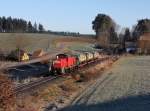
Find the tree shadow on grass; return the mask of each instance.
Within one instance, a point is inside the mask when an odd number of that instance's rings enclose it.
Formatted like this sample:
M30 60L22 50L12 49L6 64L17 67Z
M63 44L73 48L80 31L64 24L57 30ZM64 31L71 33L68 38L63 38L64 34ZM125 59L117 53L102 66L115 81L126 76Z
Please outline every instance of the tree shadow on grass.
M148 94L146 95L130 96L130 97L119 99L112 101L110 101L105 103L101 103L89 105L84 104L71 106L63 108L64 109L58 110L61 111L150 111L150 95Z

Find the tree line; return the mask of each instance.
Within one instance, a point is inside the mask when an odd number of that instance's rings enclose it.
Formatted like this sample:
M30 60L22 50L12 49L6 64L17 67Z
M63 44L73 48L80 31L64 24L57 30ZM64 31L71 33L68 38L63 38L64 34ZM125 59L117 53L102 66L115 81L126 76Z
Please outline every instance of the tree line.
M20 19L16 18L8 17L7 18L3 16L4 17L0 17L0 32L7 33L11 33L15 32L13 33L24 32L31 33L44 32L45 30L42 24L39 23L38 25L36 22L33 24L32 25L31 21L27 21L23 19L19 18Z
M46 30L43 25L39 23L38 25L35 21L35 23L31 23L31 21L28 21L21 18L16 18L8 17L2 16L4 17L0 17L0 33L41 33L52 34L66 36L72 36L76 37L81 36L87 36L83 34L81 34L78 32L70 32L60 31L56 31Z
M136 42L141 35L145 33L150 33L150 19L144 18L146 19L141 19L137 21L137 25L136 23L132 28L133 29L127 28L129 27L124 28L120 28L119 24L118 26L117 24L109 15L103 14L98 14L95 18L93 22L92 23L93 29L96 33L96 35L97 39L100 35L104 35L109 36L111 44L112 43L117 43L121 41L125 42L127 41Z

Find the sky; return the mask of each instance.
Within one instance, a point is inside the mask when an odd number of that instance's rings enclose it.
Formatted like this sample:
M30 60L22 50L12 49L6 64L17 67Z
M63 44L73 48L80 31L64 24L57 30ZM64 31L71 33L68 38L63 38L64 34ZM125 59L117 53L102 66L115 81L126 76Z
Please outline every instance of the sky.
M137 20L144 18L150 18L150 0L1 0L0 5L0 16L6 16L6 17L10 16L18 18L23 18L23 19L32 21L33 24L35 22L42 23L47 30L59 31L63 31L78 32L85 34L94 34L94 32L92 29L92 22L95 18L95 17L98 13L102 13L107 14L112 17L113 20L122 27L128 27L132 28L133 25L137 24Z

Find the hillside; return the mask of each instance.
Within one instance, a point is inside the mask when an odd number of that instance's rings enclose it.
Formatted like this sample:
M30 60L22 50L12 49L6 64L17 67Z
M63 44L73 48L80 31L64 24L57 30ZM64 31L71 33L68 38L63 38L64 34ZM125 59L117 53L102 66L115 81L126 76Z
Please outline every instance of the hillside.
M74 44L80 46L78 45L92 44L96 42L92 37L78 37L64 36L48 34L40 34L24 33L0 33L0 50L10 51L10 50L14 49L19 46L20 47L23 49L24 49L29 52L33 52L35 50L40 48L47 51L50 51L56 48L64 48L67 44L67 46L70 45L72 46Z

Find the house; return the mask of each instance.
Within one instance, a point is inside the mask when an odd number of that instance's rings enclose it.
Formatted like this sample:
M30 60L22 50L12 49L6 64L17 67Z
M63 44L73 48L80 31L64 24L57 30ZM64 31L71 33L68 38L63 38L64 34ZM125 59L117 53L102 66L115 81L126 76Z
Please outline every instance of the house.
M131 53L135 53L137 48L137 43L136 42L128 41L126 43L125 41L125 46L126 52Z
M141 35L138 41L138 53L145 54L150 54L150 33L146 33L142 35Z

